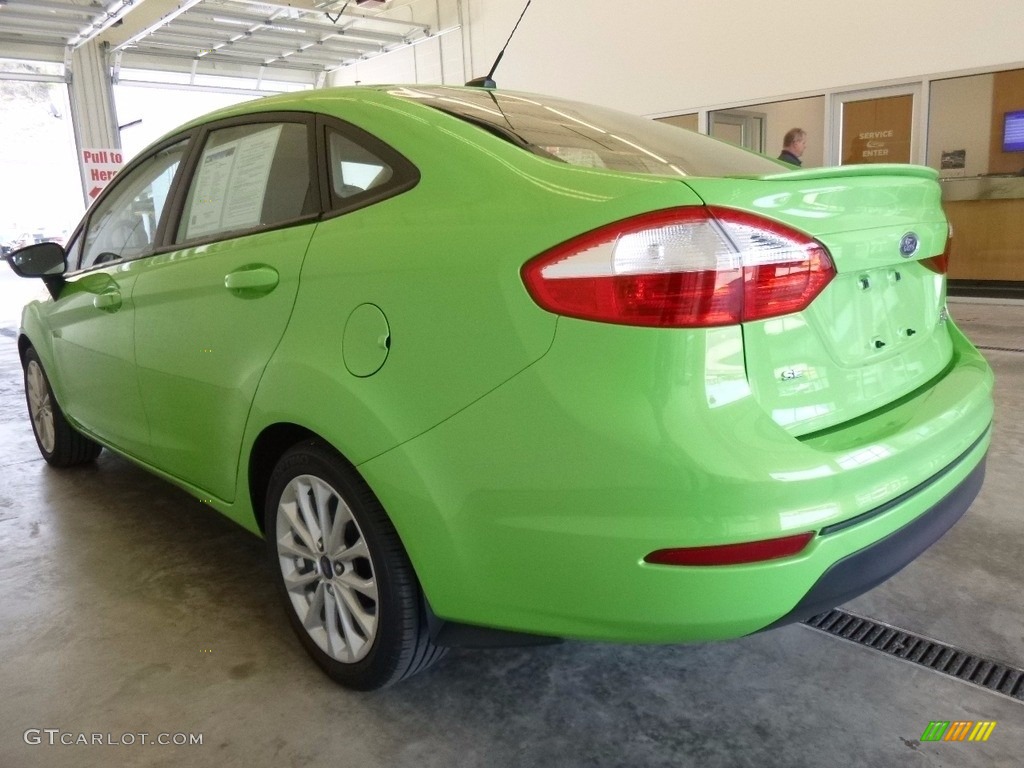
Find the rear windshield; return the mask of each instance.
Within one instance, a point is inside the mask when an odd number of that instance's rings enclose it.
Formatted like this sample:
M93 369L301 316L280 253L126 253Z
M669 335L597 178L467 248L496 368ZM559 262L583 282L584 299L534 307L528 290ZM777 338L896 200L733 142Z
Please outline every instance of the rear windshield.
M533 152L574 165L627 172L679 176L743 176L781 173L790 167L756 153L675 126L601 107L546 96L468 88L438 87L388 88L391 95L426 104L479 125Z

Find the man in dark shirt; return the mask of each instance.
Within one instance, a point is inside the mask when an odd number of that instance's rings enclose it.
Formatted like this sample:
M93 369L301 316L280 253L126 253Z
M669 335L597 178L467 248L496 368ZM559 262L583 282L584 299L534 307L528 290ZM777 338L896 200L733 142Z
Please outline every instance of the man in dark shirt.
M777 159L798 167L802 165L801 157L805 150L807 133L802 129L798 128L794 128L785 133L783 150Z

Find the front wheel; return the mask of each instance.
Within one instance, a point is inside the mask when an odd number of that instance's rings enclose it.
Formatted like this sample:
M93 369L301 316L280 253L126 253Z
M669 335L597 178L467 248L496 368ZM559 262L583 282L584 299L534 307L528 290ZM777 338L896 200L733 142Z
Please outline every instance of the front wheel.
M431 643L422 609L422 597L416 576L395 530L379 502L354 469L325 444L313 440L288 449L271 475L265 510L268 550L291 624L307 651L334 680L351 689L371 690L387 686L426 668L441 658L446 650Z
M24 380L27 405L34 434L40 453L47 462L56 467L67 467L90 462L96 459L103 448L99 444L75 430L67 421L54 396L51 386L37 354L33 348L27 348L24 358Z

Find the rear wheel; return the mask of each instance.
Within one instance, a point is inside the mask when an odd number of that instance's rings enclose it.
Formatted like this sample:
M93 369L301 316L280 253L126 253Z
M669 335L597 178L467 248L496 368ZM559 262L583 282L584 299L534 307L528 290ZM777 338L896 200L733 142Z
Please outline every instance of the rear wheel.
M350 465L323 443L311 440L286 451L270 478L265 515L268 550L292 626L309 654L338 683L357 690L373 690L401 680L429 667L446 652L430 642L422 607L422 597L416 576L395 530L377 499Z
M102 450L102 446L77 431L68 423L55 398L51 387L37 354L32 347L25 352L24 365L24 377L26 398L34 435L41 454L48 463L56 467L67 467L94 461Z

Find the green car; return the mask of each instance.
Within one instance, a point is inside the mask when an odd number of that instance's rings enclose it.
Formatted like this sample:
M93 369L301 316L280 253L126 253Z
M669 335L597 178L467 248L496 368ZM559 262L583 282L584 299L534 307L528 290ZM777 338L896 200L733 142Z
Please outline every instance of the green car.
M491 89L383 85L272 97L213 113L158 141L117 174L67 243L33 245L9 257L17 274L43 278L53 299L26 306L18 339L32 424L42 456L57 468L93 460L105 446L183 488L266 541L291 623L308 652L334 679L354 689L376 689L428 667L450 647L540 643L566 638L671 644L733 638L813 616L872 588L918 556L962 516L981 487L993 413L991 368L948 317L945 299L948 230L934 171L917 166L881 165L798 170L704 136L586 104Z

